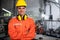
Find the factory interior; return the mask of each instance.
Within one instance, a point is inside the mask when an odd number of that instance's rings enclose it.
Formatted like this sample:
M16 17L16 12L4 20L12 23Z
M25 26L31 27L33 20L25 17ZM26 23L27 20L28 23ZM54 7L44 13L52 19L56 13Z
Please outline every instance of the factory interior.
M36 25L36 35L34 39L35 40L60 40L60 0L25 0L27 4L27 8L26 6L27 10L26 13L29 17L33 18ZM15 5L17 0L0 0L0 40L10 40L10 38L8 34L8 23L11 18L15 16L17 16L17 12L16 7Z

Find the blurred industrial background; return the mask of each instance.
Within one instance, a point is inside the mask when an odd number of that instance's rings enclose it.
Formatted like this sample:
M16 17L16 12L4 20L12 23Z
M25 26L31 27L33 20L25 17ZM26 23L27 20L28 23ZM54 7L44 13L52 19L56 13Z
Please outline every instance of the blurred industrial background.
M60 40L60 0L26 0L27 4L28 4L26 14L33 18L35 20L36 26L36 35L35 40ZM17 15L17 11L15 5L15 4L17 0L0 0L0 40L10 40L7 32L8 31L7 27L8 29L8 25L7 25L10 19L11 17L12 19L12 17Z

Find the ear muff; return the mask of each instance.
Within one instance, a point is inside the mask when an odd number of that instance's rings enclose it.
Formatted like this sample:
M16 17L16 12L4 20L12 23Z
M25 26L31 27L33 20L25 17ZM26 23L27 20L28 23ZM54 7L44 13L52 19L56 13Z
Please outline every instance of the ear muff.
M28 17L26 14L23 16L23 20L26 20Z
M22 16L21 15L17 15L17 19L20 20L22 20Z
M25 20L29 17L25 14L23 17L21 15L17 15L18 20Z

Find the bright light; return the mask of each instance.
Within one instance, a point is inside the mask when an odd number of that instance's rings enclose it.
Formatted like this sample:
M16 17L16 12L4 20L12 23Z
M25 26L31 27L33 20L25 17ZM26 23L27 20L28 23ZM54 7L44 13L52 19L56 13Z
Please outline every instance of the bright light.
M1 9L4 10L6 12L11 13L11 12L3 8Z
M58 4L58 0L54 0L57 2Z
M42 18L46 17L45 16L45 14L42 14Z
M11 12L3 8L1 9L4 10L6 12L8 12L3 15L5 16L11 16Z
M45 14L40 15L42 16L42 18L46 19L44 20L49 20L49 16Z
M49 20L49 16L47 15L45 15L45 20Z

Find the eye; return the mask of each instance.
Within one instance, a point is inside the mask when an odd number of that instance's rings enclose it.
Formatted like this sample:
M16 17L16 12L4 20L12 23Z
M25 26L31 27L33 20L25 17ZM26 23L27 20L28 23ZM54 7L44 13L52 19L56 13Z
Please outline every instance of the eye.
M26 9L24 8L17 8L20 9Z
M21 8L24 9L26 8Z
M20 9L22 8L17 8Z

